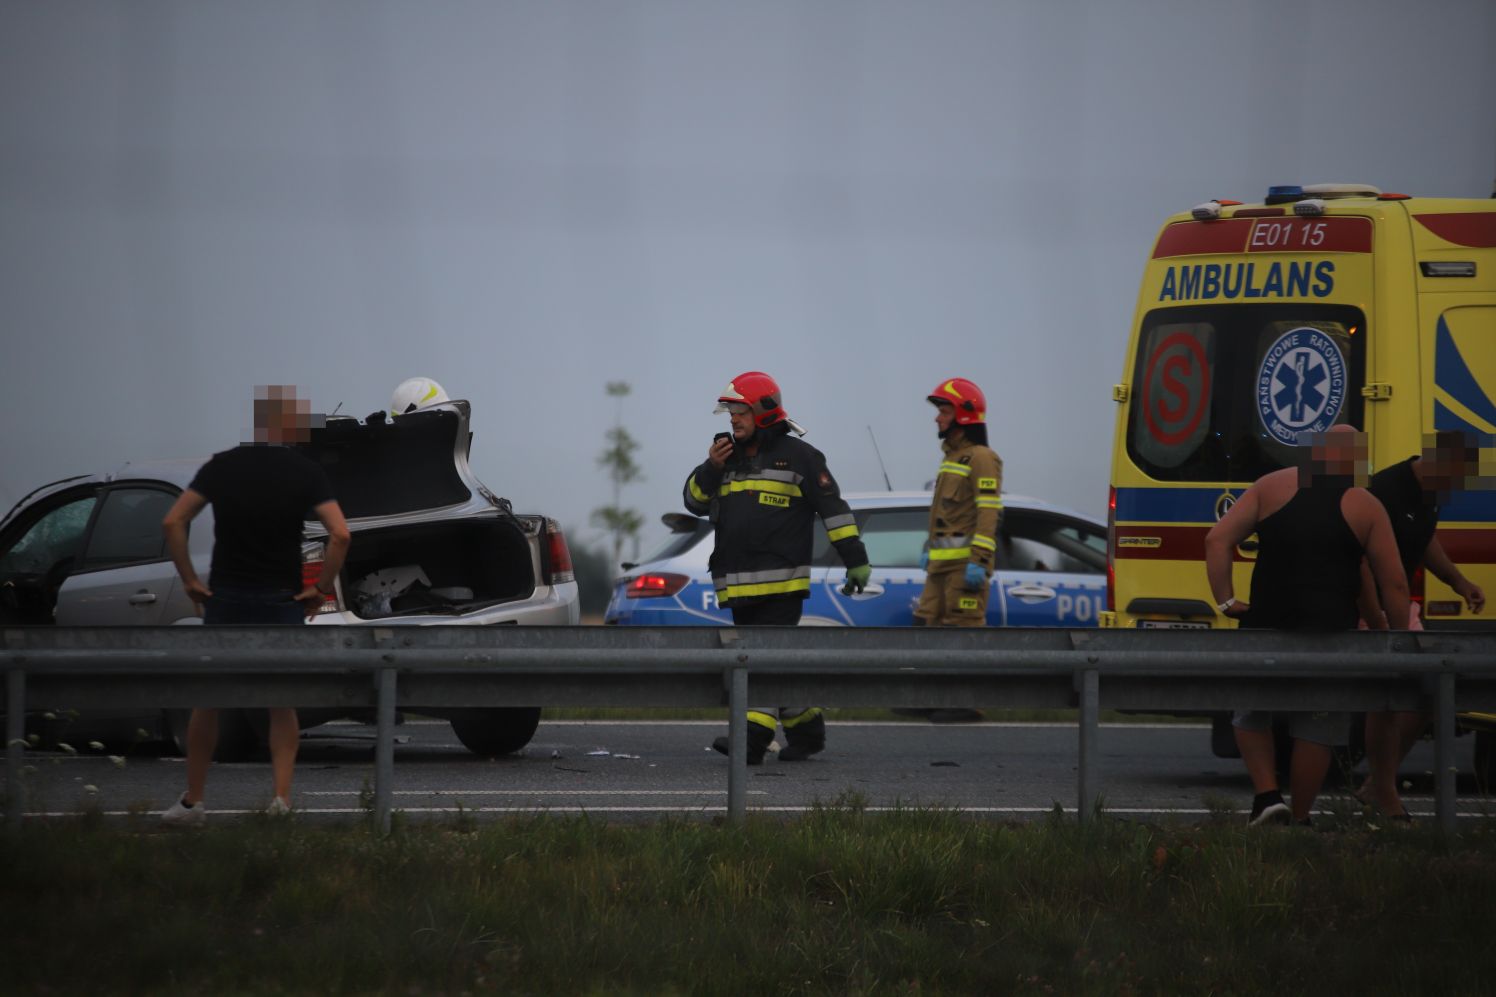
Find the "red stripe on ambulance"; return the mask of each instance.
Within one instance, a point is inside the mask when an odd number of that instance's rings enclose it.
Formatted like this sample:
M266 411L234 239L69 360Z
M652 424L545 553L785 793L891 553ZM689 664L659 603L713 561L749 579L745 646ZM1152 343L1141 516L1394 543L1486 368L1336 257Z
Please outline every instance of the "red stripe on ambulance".
M1415 219L1432 233L1445 241L1472 248L1496 248L1496 213L1447 213L1414 215Z

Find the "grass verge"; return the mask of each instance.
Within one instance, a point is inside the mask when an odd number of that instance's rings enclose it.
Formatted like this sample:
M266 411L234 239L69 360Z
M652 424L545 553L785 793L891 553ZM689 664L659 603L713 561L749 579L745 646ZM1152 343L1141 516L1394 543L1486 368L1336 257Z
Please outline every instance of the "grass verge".
M150 820L126 830L83 819L28 826L0 852L0 956L9 992L505 993L1035 993L1482 992L1490 990L1496 922L1496 836L1482 829L1451 840L1430 831L1250 832L1233 825L1156 828L1102 818L1083 828L1061 818L1022 825L976 821L945 810L863 814L852 800L791 822L756 819L737 827L676 820L641 827L545 816L492 824L404 825L385 838L356 827L306 827L259 820L213 826L201 833L158 833Z

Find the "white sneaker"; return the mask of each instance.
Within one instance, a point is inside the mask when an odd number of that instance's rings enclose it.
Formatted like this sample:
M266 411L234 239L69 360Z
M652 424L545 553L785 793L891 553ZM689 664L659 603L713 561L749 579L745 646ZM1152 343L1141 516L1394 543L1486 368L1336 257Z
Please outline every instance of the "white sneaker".
M202 800L189 808L180 797L172 806L161 814L163 824L182 827L201 826L206 820L207 808Z
M1282 801L1277 801L1264 807L1260 813L1251 816L1249 820L1249 826L1253 827L1269 825L1277 825L1286 826L1290 824L1292 813L1290 807Z
M277 796L273 798L271 802L264 811L265 815L271 817L290 817L293 812L291 805L282 798Z

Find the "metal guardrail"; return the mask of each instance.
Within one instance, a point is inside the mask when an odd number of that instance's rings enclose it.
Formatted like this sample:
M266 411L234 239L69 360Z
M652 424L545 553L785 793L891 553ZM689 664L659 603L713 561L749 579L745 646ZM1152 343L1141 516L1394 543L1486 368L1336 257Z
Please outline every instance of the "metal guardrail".
M226 627L15 627L0 631L0 671L6 672L7 822L17 827L24 808L22 769L24 712L64 703L80 710L108 707L374 707L376 715L375 814L387 830L391 808L396 707L590 706L729 707L728 812L733 820L746 814L746 710L751 703L813 703L824 706L1079 708L1078 815L1085 821L1100 797L1098 715L1101 708L1212 712L1246 707L1279 710L1431 710L1435 713L1437 817L1441 828L1453 831L1455 819L1454 735L1457 710L1496 710L1496 631L1298 634L1272 631L851 628L689 628L384 626Z

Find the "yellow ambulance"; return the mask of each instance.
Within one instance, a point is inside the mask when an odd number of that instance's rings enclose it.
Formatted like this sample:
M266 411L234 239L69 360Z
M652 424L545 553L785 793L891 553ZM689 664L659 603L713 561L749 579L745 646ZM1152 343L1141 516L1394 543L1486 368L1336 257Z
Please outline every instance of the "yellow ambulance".
M1420 198L1355 184L1273 187L1262 204L1212 200L1166 220L1145 268L1122 381L1112 389L1118 408L1111 473L1108 608L1101 625L1123 627L1234 627L1215 610L1203 567L1204 535L1254 479L1290 463L1297 434L1347 422L1368 433L1373 472L1418 453L1424 434L1445 428L1473 432L1488 446L1496 427L1496 200ZM1414 581L1428 627L1491 626L1496 612L1496 491L1475 489L1457 493L1441 505L1440 542L1462 571L1492 596L1480 617L1472 616L1455 594L1431 575ZM1250 539L1236 551L1235 591L1248 593L1255 545Z

